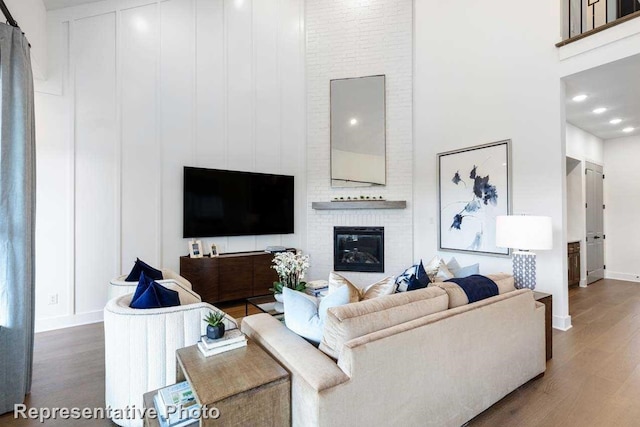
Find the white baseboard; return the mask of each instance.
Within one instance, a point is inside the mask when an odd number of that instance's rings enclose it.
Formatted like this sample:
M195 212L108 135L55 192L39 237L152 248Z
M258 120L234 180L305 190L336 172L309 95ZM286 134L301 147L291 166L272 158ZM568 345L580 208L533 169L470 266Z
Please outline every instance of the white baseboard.
M636 282L640 282L640 276L635 274L625 273L614 272L606 270L605 273L605 277L608 279L620 280L627 281Z
M559 316L553 315L552 318L552 326L555 330L556 329L563 331L566 331L572 328L571 317L572 316Z
M587 279L585 278L580 280L579 287L584 288L586 288L588 286L587 281Z
M35 333L77 326L101 322L103 321L103 310L90 312L73 315L36 319L35 322Z

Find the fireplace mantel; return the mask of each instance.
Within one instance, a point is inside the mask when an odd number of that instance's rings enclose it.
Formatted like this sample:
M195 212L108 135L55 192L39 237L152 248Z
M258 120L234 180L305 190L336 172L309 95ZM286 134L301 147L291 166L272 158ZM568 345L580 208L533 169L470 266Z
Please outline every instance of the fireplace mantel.
M319 202L312 202L312 208L316 210L343 210L366 209L405 209L407 205L406 201L367 200L361 201L357 200L355 201L341 201Z

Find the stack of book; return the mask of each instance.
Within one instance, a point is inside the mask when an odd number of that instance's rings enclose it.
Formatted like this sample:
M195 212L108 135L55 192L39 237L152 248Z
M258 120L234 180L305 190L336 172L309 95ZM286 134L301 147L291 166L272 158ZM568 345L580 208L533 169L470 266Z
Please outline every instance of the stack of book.
M246 346L247 342L246 336L238 329L233 329L226 332L223 337L216 339L211 339L206 336L202 336L200 341L198 343L198 348L203 355L207 357L222 353L228 351Z
M328 291L328 282L324 280L317 280L315 281L311 281L306 284L305 292L310 295L316 297L323 297L327 295Z
M158 392L154 397L154 403L158 416L158 420L161 427L184 427L198 424L200 412L200 406L196 401L195 397L188 382L184 381L158 390Z

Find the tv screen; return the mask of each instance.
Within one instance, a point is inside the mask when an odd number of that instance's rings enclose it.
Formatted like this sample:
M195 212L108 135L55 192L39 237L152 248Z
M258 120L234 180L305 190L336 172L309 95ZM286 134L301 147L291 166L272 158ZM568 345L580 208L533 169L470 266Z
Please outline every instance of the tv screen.
M184 167L183 237L208 237L277 234L294 233L294 176L289 176L188 167Z

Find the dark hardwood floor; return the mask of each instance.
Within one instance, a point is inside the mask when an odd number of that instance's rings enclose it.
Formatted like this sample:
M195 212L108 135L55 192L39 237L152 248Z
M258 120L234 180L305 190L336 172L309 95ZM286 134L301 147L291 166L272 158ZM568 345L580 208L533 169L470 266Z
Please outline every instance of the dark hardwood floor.
M563 427L580 426L640 426L640 328L640 284L610 280L603 280L588 287L570 289L570 313L572 317L573 328L566 332L554 330L554 358L547 363L547 371L543 377L528 383L506 397L470 422L468 426L559 426ZM104 349L102 323L36 334L32 393L27 398L26 404L30 407L100 407L104 405ZM45 426L100 426L115 425L105 420L58 420L44 422ZM14 420L12 413L0 416L0 427L43 425L34 420ZM244 316L244 305L224 308L234 317Z

